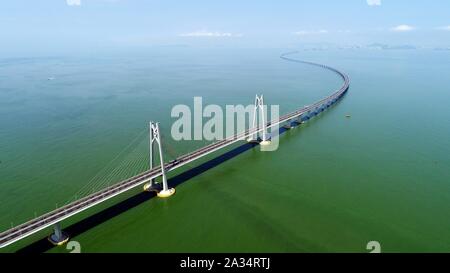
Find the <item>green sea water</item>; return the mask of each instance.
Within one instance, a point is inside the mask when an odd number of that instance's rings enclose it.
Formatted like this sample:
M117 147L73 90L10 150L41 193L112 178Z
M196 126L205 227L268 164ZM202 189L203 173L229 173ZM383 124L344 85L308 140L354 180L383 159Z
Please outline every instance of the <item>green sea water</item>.
M261 152L258 147L242 153L178 185L176 195L168 199L151 198L89 227L71 239L80 242L82 252L368 252L366 246L369 241L379 241L382 252L450 252L450 77L450 53L443 51L413 50L339 50L340 51L300 51L294 58L327 64L342 70L350 76L352 86L343 100L305 125L293 129L280 136L280 148L274 152ZM145 170L148 165L147 125L150 120L161 122L167 161L204 145L203 141L175 141L170 137L172 107L178 104L193 105L193 96L202 96L204 104L252 104L256 93L263 93L267 104L278 104L283 114L315 101L338 89L343 84L337 75L321 68L284 61L278 57L285 49L196 49L180 47L64 56L16 58L0 58L0 230L5 230L98 189ZM63 227L70 226L115 204L141 194L141 189L137 189L64 221ZM49 228L0 251L5 252L16 251L48 235ZM48 248L49 252L69 252L64 247ZM171 177L201 163L174 172Z

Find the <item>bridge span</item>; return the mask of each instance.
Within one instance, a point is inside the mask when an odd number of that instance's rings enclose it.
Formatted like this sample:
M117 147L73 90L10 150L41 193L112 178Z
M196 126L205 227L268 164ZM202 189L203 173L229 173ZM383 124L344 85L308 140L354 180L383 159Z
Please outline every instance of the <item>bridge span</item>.
M56 244L62 244L68 240L68 235L64 234L60 227L61 221L136 187L147 183L147 189L152 189L153 185L152 181L156 178L162 176L163 178L163 189L153 188L160 192L167 193L167 197L174 192L168 188L165 173L174 170L239 141L246 140L259 133L264 132L268 129L281 124L290 126L293 122L301 123L316 115L332 105L347 93L350 83L349 77L344 73L332 67L315 63L293 59L287 56L298 52L290 52L280 56L283 60L317 66L333 72L340 76L343 80L343 85L328 96L314 103L282 116L275 120L271 120L264 125L251 128L243 132L219 141L212 143L190 153L181 156L167 163L162 162L162 164L140 174L110 186L92 194L68 204L22 224L0 233L0 247L4 247L53 225L55 231L48 239ZM154 132L153 129L160 130L155 126L150 133Z

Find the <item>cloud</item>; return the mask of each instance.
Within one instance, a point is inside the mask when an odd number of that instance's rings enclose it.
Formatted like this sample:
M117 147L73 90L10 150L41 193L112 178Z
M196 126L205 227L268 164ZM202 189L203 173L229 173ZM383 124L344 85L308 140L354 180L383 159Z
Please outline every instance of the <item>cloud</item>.
M306 30L302 30L300 31L294 32L294 34L300 36L313 35L320 34L324 34L328 33L328 30L316 30L310 31Z
M179 36L184 37L241 37L244 35L240 34L235 34L228 32L218 32L200 31L194 31L196 32L184 33L179 35Z
M80 6L81 4L81 0L66 0L67 5L72 6Z
M437 29L441 30L450 31L450 25L448 26L438 27Z
M415 27L408 25L403 24L392 28L391 27L391 31L398 32L406 32L415 30Z
M370 6L381 6L381 0L367 0L367 4Z

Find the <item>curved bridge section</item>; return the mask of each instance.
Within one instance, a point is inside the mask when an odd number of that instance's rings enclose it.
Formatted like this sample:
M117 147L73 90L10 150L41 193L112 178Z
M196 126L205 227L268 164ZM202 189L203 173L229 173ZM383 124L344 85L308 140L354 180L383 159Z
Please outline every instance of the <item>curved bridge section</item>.
M0 234L0 247L4 247L50 226L59 226L60 222L91 207L110 199L120 194L150 181L162 175L161 167L157 167L136 176L117 183L104 189L85 197L71 203L20 225L12 228ZM288 56L298 52L290 52L280 56L283 60L316 66L329 70L339 75L343 80L343 85L337 90L328 96L314 103L282 116L276 120L269 121L264 127L258 127L249 129L244 132L222 140L213 143L203 147L193 152L183 155L169 163L164 163L164 168L166 172L176 169L239 141L246 140L248 137L278 125L297 121L301 123L316 115L332 105L345 95L349 88L350 82L349 77L342 72L336 69L325 65L293 59Z

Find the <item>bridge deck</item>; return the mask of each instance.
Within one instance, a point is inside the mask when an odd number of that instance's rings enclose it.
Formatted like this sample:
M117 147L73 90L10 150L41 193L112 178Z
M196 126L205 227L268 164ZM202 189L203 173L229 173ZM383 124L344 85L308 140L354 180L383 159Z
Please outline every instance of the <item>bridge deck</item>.
M80 199L20 225L12 228L0 234L0 247L4 247L41 230L111 198L147 182L162 175L161 169L157 167L153 169L142 173L138 175L115 184L95 193ZM282 116L278 120L273 120L267 123L267 128L271 128L280 124L300 117L330 102L333 103L343 96L347 91L349 87L349 79L347 75L331 67L319 64L291 59L285 56L293 53L288 53L281 56L284 60L318 66L333 71L343 78L344 82L341 88L330 95L318 101L313 104ZM222 140L213 143L203 147L195 151L184 155L169 163L163 164L167 172L183 166L202 157L239 141L243 140L256 133L261 132L264 128L260 127L247 130L244 132Z

